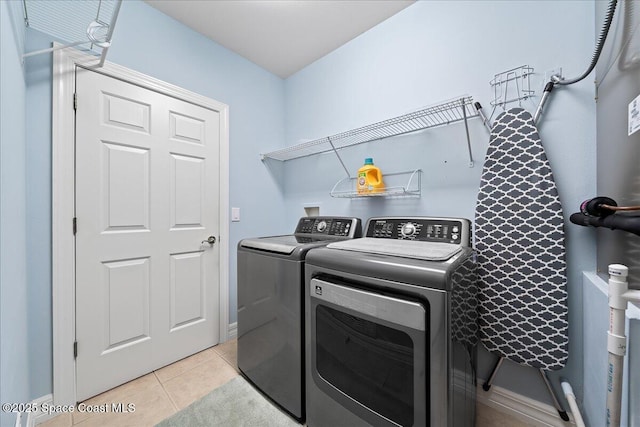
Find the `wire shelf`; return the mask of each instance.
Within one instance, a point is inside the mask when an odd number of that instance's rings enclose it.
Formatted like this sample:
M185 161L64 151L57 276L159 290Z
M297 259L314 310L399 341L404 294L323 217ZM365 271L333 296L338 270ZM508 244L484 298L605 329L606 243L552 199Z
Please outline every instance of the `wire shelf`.
M379 191L367 193L359 193L357 190L357 178L351 177L344 178L336 183L330 193L331 197L338 198L360 198L383 197L387 198L406 197L420 197L421 193L421 179L422 169L418 169L410 171L391 173L387 173L383 174L383 179L385 183L385 188Z
M267 153L261 154L262 159L268 158L281 161L285 161L302 157L338 150L359 144L423 130L453 123L478 116L477 112L473 107L473 100L471 96L463 96L459 98L447 101L400 116L330 136L321 138Z
M103 65L106 54L110 46L113 31L121 5L122 0L59 0L55 1L33 0L23 0L25 19L26 26L35 29L51 36L64 45L28 53L22 56L27 57L59 49L78 46L101 57L99 66Z

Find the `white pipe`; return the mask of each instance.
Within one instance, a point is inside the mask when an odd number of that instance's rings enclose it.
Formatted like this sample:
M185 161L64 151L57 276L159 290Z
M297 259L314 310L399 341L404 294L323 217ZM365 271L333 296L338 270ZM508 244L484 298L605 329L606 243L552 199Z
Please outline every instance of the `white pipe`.
M640 302L640 290L627 290L623 295L623 296L627 301L632 302L639 304Z
M623 356L619 356L609 352L608 361L607 386L606 403L606 427L619 427L621 418L622 384L623 365L624 361Z
M627 345L627 338L625 334L625 313L628 301L627 297L634 299L636 291L628 291L628 268L620 264L610 264L609 269L609 310L610 308L608 339L607 343L609 355L608 360L606 406L606 427L619 427L621 416L622 386L623 366Z
M566 380L561 382L562 389L567 400L569 404L571 412L573 416L575 423L577 427L585 427L585 424L581 415L579 408L577 404L575 395L571 386Z

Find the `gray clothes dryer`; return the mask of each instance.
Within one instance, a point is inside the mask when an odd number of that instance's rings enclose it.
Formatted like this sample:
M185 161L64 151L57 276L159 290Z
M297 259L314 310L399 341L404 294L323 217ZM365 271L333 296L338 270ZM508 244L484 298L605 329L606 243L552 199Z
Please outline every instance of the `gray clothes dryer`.
M352 239L361 236L361 221L356 218L332 217L303 217L299 221L294 234L290 235L245 239L239 242L237 255L238 305L238 369L254 386L297 419L303 421L305 417L303 378L304 356L304 334L303 299L305 257L310 250L339 240Z
M385 218L371 218L367 223L364 238L331 244L311 251L306 258L305 336L307 425L312 427L355 426L400 426L473 427L475 422L476 357L478 340L475 265L474 251L470 248L470 222L464 219L448 218Z

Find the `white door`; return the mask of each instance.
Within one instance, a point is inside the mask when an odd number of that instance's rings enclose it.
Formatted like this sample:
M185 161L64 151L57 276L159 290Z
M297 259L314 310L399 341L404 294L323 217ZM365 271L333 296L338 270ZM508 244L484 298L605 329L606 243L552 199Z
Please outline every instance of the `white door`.
M219 237L219 161L220 117L218 112L192 104L95 72L78 69L76 79L77 104L76 121L76 280L77 400L80 401L218 343L219 337L219 245L205 242L210 236Z

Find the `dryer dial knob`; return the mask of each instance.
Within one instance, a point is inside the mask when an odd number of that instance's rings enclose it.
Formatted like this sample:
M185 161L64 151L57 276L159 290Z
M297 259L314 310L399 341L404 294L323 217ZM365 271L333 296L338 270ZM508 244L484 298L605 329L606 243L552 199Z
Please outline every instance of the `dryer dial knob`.
M401 227L401 232L404 237L408 237L413 235L415 234L417 230L415 224L409 222L405 224Z
M320 232L324 232L327 227L327 223L324 221L322 221L317 224L317 231Z

